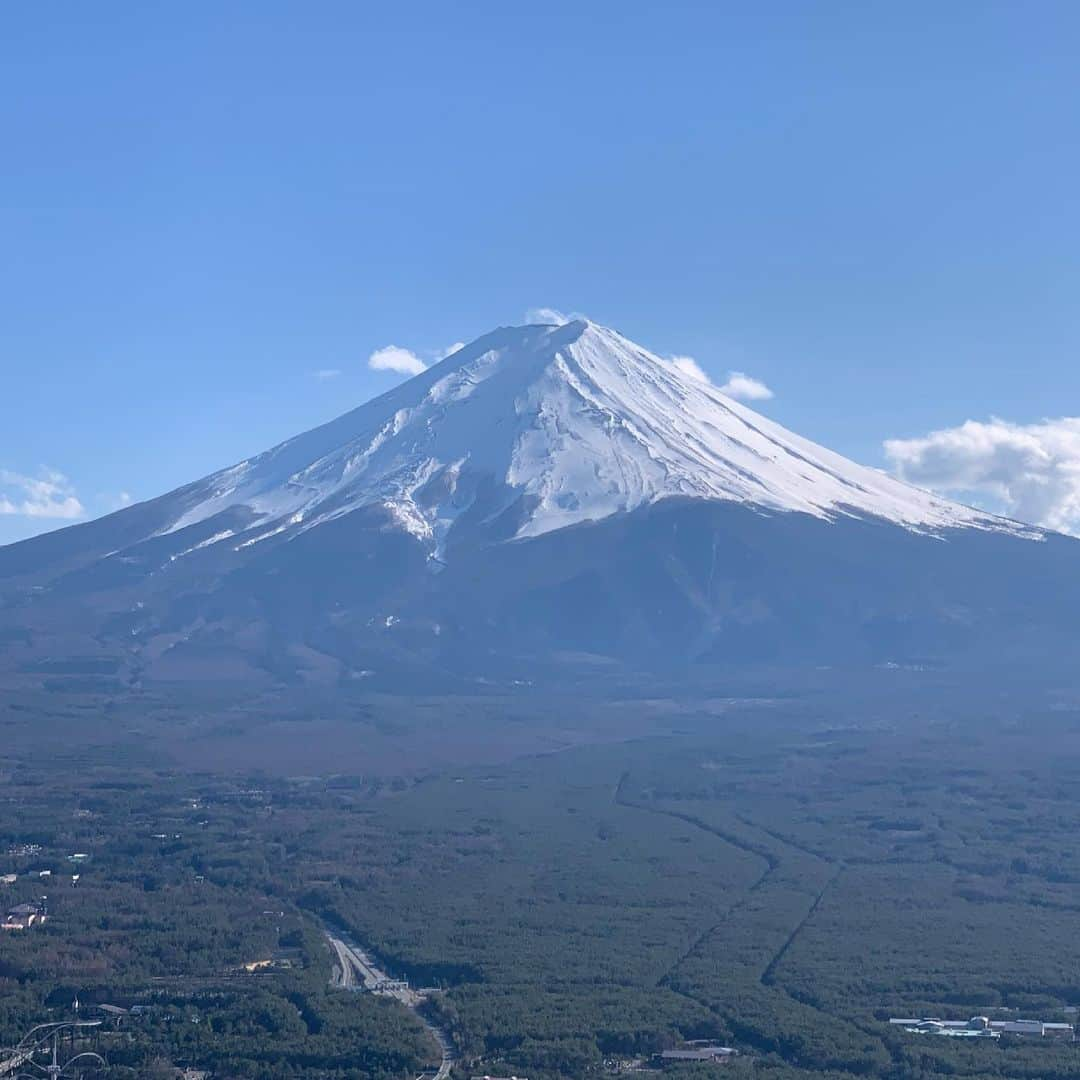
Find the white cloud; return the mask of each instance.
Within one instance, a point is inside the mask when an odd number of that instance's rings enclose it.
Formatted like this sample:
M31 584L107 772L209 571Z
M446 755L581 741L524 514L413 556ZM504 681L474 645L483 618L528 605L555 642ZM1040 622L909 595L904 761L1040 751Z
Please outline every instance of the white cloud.
M756 401L772 399L774 395L773 391L761 381L738 371L731 371L725 384L719 387L720 391L730 397L740 400Z
M319 381L326 381L338 377L341 373L341 369L334 369L327 368L323 369L318 369L310 373L312 377Z
M682 355L672 355L670 358L671 363L679 370L693 379L706 383L711 383L710 378L699 365L693 357Z
M85 515L85 510L68 478L56 470L42 467L36 476L28 476L8 470L0 470L0 514L40 518L75 519Z
M562 325L570 322L571 318L559 310L548 307L536 307L527 309L525 316L526 324L547 324Z
M428 364L421 356L409 349L395 345L389 345L373 352L369 357L368 365L371 369L381 371L391 371L408 375L415 375L427 370ZM425 354L430 358L432 363L438 362L450 356L465 347L465 342L457 341L441 349L425 350ZM325 378L336 376L340 372L315 373L320 377Z
M996 509L1020 520L1080 535L1080 417L1068 417L1024 425L993 418L986 422L970 420L957 427L932 432L922 438L886 440L883 447L898 476L915 484L957 496L992 500Z
M373 352L369 357L368 365L372 370L385 371L391 371L408 375L416 375L426 370L427 364L418 356L410 350L394 345L389 345Z
M568 314L551 307L542 306L530 308L525 312L525 323L531 325L541 324L556 325L564 325L570 322L588 319L585 315L579 312L572 312Z
M726 382L717 388L726 395L741 400L764 400L774 397L772 390L764 383L741 372L730 371ZM668 358L676 368L691 378L712 385L712 380L693 357L685 355L673 355Z
M112 510L117 510L122 509L132 504L133 498L129 492L125 491L121 491L115 495L110 497L108 501Z

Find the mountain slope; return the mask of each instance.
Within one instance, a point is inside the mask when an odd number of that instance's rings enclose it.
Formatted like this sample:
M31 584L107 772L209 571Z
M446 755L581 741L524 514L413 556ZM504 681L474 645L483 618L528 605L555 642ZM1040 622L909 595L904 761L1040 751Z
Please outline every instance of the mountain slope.
M566 653L617 664L958 662L978 664L1008 655L1072 655L1077 544L927 494L798 437L607 329L582 322L496 330L395 389L332 422L170 494L83 525L0 550L0 640L10 642L0 663L32 680L64 657L106 658L130 685L145 679L379 679L394 689L421 671L452 679L545 670Z
M824 516L842 513L879 516L911 528L930 529L961 525L1009 530L1012 526L918 490L799 438L611 331L580 320L563 326L537 326L495 331L393 391L326 425L212 476L182 493L170 532L241 507L251 516L242 530L224 530L201 542L253 544L284 532L295 535L364 505L382 504L393 511L405 529L438 545L483 484L494 484L500 494L489 510L497 514L520 500L523 506L514 536L524 537L634 509L669 496L724 499Z

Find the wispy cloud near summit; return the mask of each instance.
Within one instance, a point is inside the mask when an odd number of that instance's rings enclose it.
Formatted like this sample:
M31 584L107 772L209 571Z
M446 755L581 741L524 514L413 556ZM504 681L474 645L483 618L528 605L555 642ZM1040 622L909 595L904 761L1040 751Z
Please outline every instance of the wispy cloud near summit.
M524 316L526 324L538 324L561 325L580 319L586 319L585 315L579 312L572 312L568 314L551 307L541 306L527 309Z
M711 380L708 375L700 366L694 358L686 355L673 355L670 358L672 364L684 374L699 381L711 384Z
M767 400L774 397L774 393L765 383L742 372L732 371L729 375L726 383L719 387L720 391L731 397L741 400L756 401Z
M750 400L757 401L770 399L774 396L773 392L765 383L742 372L730 371L726 383L717 387L722 393L739 400ZM699 381L714 385L708 374L693 357L685 355L674 355L669 358L673 365L686 375Z
M388 345L373 352L368 359L368 368L378 371L389 371L410 376L416 375L428 369L429 363L415 352L407 348L395 345ZM465 346L465 342L457 341L448 346L435 350L426 350L426 354L431 358L431 362L438 362L455 353Z
M380 371L390 371L411 376L426 371L427 365L422 359L409 349L394 345L389 345L371 352L368 362L369 369Z

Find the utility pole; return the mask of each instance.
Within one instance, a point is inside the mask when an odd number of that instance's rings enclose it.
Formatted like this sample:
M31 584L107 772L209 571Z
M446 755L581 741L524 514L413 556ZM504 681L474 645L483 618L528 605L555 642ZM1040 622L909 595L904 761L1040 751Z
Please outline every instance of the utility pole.
M62 1070L58 1060L58 1055L60 1032L58 1031L54 1034L52 1046L52 1059L51 1064L46 1067L46 1074L53 1077L59 1077Z

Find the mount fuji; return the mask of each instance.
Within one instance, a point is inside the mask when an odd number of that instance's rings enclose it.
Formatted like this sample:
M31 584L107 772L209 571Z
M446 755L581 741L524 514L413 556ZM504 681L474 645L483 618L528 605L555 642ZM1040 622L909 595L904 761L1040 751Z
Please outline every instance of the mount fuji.
M1071 665L1077 657L1080 545L1070 539L958 505L853 462L797 436L615 332L585 321L496 329L394 389L325 425L171 493L105 517L0 549L0 676L23 683L87 676L125 687L189 680L272 683L369 681L385 690L405 691L421 682L544 681L564 672L817 665Z

